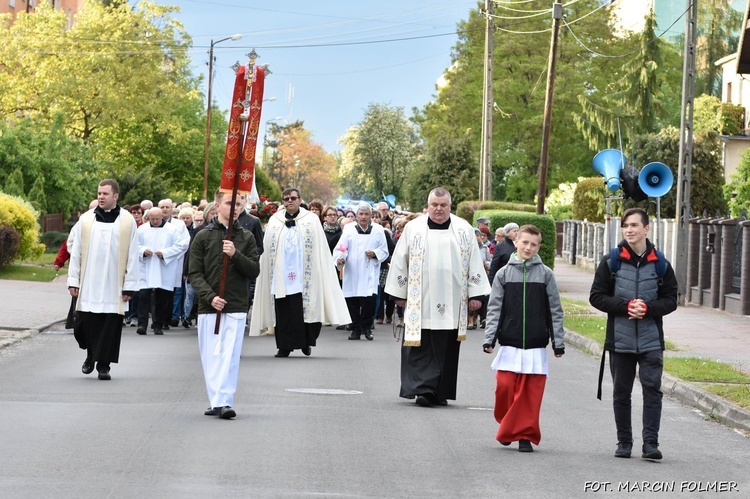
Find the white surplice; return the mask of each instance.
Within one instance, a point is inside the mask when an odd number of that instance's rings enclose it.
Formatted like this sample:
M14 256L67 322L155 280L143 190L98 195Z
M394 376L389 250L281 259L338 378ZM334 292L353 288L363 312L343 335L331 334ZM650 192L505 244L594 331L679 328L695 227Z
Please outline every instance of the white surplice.
M122 299L122 291L138 291L138 268L136 224L129 212L121 209L118 218L112 223L96 222L93 210L84 213L71 231L69 239L69 251L71 255L67 282L68 286L78 288L79 292L76 309L83 312L124 314L124 303Z
M138 254L140 265L140 272L139 289L147 289L160 288L170 291L179 286L183 273L182 262L189 243L189 236L185 238L177 223L167 223L160 227L153 227L149 222L138 227ZM150 249L154 254L146 257L144 253L146 249ZM163 260L156 256L156 251L161 251L163 255ZM183 224L182 230L187 232Z
M468 314L468 298L489 295L490 287L471 225L463 219L451 214L451 225L447 230L429 229L427 215L423 215L407 223L392 256L385 291L394 298L406 300L404 346L417 346L421 344L421 329L446 330L458 329L458 341L465 339Z
M371 234L364 234L357 231L358 222L345 225L340 239L333 253L333 261L335 266L339 258L345 259L342 286L342 290L345 297L366 297L378 293L381 263L388 259L389 253L386 238L383 227L377 224L371 224ZM370 258L364 253L371 249L375 254L377 258Z

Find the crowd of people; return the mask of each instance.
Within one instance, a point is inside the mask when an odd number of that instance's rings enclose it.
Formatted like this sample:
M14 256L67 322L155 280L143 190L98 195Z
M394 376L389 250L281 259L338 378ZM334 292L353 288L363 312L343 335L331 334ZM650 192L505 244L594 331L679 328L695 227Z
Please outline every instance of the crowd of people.
M68 284L72 298L69 322L80 348L87 351L81 371L109 381L111 364L118 361L123 326L136 325L138 335L148 334L149 319L155 336L181 324L188 329L197 322L199 349L210 404L203 414L226 419L237 417L233 407L244 335L274 334L278 358L287 358L296 350L310 357L325 324L348 330L348 340L375 339L375 325L398 323L402 330L400 395L422 407L444 406L456 398L460 346L470 329L485 328L483 352L496 354L490 366L496 372L495 417L500 426L495 437L503 446L517 441L519 452L532 452L541 439L539 415L548 372L548 345L559 359L565 352L562 308L553 271L538 256L543 234L536 226L509 223L491 233L490 219L478 218L476 227L451 213L451 194L441 187L431 190L424 213L393 213L387 203L362 203L344 210L313 199L307 204L298 188L286 188L282 194L282 204L265 226L247 210L247 195L216 191L213 201L194 206L166 199L121 207L117 182L107 179L99 183L97 198L74 226L54 265L58 268L70 257ZM622 218L625 240L601 261L591 292L591 304L608 314L607 343L614 386L614 406L618 440L617 457L630 457L633 441L630 425L630 398L637 365L644 390L643 458L661 459L658 436L661 407L660 384L664 343L661 318L676 308L676 282L670 265L646 238L650 221L643 209L627 210Z

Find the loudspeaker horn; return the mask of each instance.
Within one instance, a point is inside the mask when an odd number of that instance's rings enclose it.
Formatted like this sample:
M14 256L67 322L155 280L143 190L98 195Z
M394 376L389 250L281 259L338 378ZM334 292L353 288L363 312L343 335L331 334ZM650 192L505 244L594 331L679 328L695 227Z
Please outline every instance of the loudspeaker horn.
M627 164L627 159L621 151L613 149L605 149L596 154L592 162L593 169L598 173L604 177L607 187L610 191L614 192L620 189L620 172Z
M674 178L673 174L668 166L660 162L651 162L643 167L639 175L638 183L642 191L649 197L661 197L667 193L671 188L673 184Z

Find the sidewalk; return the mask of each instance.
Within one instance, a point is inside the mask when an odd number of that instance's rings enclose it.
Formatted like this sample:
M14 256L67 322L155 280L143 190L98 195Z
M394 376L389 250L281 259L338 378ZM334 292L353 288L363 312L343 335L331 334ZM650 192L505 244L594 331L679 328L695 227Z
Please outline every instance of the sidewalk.
M730 364L745 373L750 375L750 316L741 316L694 305L679 306L675 312L664 317L664 330L666 338L677 346L677 352L667 352L666 355L689 357L700 357ZM665 374L663 378L662 391L686 405L698 408L727 425L750 432L750 410L743 409L696 386ZM560 259L556 259L554 272L560 293L565 298L588 303L589 293L594 272L571 265ZM587 350L597 357L601 357L602 349L600 345L569 330L565 340L580 349Z

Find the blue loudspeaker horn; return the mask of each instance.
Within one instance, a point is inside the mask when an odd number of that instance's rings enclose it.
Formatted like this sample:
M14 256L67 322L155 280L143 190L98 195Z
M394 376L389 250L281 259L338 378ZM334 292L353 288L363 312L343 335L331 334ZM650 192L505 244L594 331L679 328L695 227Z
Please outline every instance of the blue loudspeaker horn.
M593 169L605 178L607 187L610 191L614 192L620 189L620 172L627 164L627 159L621 151L613 149L605 149L596 154L592 162Z
M638 183L642 191L649 197L660 197L666 194L671 188L673 184L674 178L673 174L668 166L660 162L652 162L643 167L639 175Z

